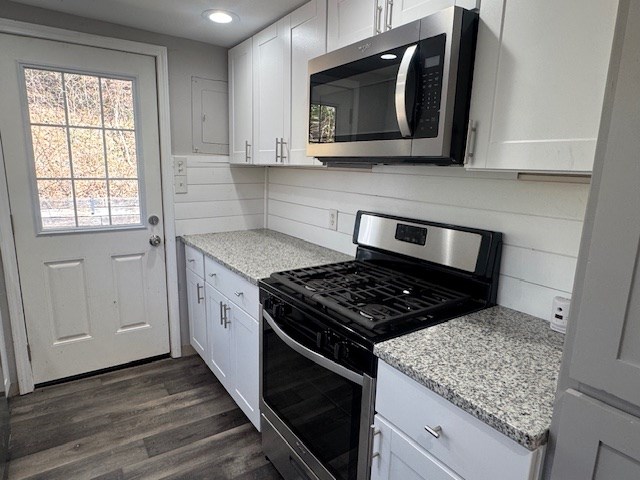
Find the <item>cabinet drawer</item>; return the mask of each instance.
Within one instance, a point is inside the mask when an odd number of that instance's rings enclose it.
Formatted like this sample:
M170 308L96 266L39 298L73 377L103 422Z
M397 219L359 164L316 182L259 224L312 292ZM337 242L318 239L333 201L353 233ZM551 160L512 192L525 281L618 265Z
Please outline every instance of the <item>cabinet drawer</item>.
M192 271L197 275L202 278L204 278L204 257L203 253L196 249L191 246L185 245L185 262L188 269Z
M209 257L205 257L205 281L217 289L230 300L244 310L255 319L259 318L259 292L258 287Z
M380 360L377 385L376 410L422 448L467 480L485 480L503 478L528 480L532 479L542 457L543 447L535 451L530 451L392 367ZM425 426L434 427L441 427L440 437L436 438L425 430Z

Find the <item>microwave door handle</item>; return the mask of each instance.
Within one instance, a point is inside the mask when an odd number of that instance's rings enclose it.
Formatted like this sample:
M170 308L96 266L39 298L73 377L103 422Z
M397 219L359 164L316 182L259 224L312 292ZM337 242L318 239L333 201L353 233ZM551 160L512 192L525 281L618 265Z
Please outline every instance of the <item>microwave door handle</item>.
M359 385L363 385L363 376L343 366L332 361L320 354L313 351L297 342L289 336L278 326L273 318L267 312L263 310L263 317L267 322L274 332L285 344L304 357L334 373Z
M417 49L417 45L413 45L408 47L403 55L400 65L396 81L395 100L396 115L402 137L408 137L412 134L406 109L406 89L407 79L412 60Z

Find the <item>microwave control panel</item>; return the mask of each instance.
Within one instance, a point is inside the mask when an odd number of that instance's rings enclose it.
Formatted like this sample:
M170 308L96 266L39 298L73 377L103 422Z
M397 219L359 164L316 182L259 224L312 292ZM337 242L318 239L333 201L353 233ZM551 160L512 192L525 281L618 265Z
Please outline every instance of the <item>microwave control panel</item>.
M419 94L417 104L415 136L419 138L434 138L438 136L442 87L443 81L443 71L446 37L444 34L427 39L420 42L418 77L419 86L418 90Z

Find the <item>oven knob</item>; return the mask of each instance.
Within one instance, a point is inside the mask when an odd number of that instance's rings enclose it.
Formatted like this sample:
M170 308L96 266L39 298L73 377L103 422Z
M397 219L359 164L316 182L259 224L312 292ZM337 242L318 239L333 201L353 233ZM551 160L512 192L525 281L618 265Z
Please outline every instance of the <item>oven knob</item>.
M348 346L347 342L340 342L335 344L334 349L334 358L337 360L341 360L347 356L348 354Z
M274 302L272 298L270 297L269 297L264 300L264 304L263 305L264 309L268 311L272 309L273 307Z
M286 314L288 310L286 305L278 303L274 305L272 309L274 317L278 318L282 317Z

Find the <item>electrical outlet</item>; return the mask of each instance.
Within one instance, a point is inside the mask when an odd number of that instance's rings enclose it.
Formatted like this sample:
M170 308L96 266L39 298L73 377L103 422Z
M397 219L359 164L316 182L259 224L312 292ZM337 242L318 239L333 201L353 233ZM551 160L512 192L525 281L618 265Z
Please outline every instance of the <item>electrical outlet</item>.
M177 194L184 194L188 193L187 180L187 176L185 175L176 175L174 178L174 192Z
M329 212L328 226L330 229L337 230L338 215L338 211L334 209L330 209Z
M175 156L174 159L174 175L177 176L182 176L187 174L186 167L187 169L187 158L183 156Z

